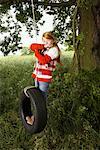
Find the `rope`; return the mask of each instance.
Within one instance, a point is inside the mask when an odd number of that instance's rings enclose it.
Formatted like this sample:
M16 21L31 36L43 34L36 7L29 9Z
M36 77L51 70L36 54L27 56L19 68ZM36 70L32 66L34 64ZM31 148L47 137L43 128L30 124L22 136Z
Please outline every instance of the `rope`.
M35 17L34 5L33 0L31 0L32 10L33 19L33 23L35 34L35 39L37 42L37 27Z

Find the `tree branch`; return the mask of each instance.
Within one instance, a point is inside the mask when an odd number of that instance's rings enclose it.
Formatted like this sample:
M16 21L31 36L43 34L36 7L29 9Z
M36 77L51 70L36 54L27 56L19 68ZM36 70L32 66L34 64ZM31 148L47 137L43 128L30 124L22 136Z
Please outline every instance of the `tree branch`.
M75 4L75 0L70 0L67 2L56 3L52 3L38 2L34 2L34 4L47 6L58 7L64 7L68 6L69 7Z
M40 2L36 1L35 0L34 4L46 6L59 7L67 7L65 6L69 7L75 4L76 2L76 0L69 0L68 2L54 3L50 3L42 2L38 1ZM31 0L26 0L28 1L24 0L0 0L0 4L2 4L6 3L7 5L7 3L12 4L22 2L26 2L31 3Z

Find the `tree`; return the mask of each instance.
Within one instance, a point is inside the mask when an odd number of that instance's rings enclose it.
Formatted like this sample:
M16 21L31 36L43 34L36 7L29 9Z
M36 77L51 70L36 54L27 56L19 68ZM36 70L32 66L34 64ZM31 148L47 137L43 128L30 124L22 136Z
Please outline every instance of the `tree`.
M15 22L12 18L12 16L8 15L7 17L7 21L5 18L1 23L1 30L3 30L1 33L1 34L3 37L3 38L0 44L1 51L3 52L4 56L7 56L8 55L10 51L14 53L16 51L21 48L20 47L21 41L20 43L21 37L20 35L21 27L18 22ZM5 32L5 36L4 34Z
M99 68L100 64L100 47L99 42L100 36L99 38L100 32L100 8L99 6L100 0L94 0L96 1L88 0L71 0L67 1L59 0L59 3L55 3L58 1L51 1L53 0L47 1L41 1L35 0L34 2L36 11L41 5L41 8L46 9L49 14L55 14L55 20L57 24L55 28L55 32L59 37L63 39L65 38L67 42L68 33L69 29L71 31L70 35L72 35L73 39L73 47L75 51L75 54L73 60L73 64L72 69L76 71L78 71L82 69L88 70L92 70L96 68ZM4 6L5 1L6 2L10 4L8 5L13 5L19 13L16 14L17 18L18 19L23 21L23 22L27 21L29 16L32 17L31 6L31 5L30 1L20 0L15 3L14 2L13 0L7 1L9 0L5 0L3 1L1 0L1 4ZM36 20L40 19L42 15L43 14L39 12ZM66 23L66 18L70 17L69 21L70 22ZM22 8L23 4L28 7ZM71 38L71 42L72 44L72 40Z
M74 25L74 29L75 27L76 29L74 36L74 44L75 54L73 64L75 65L76 63L77 67L73 67L78 69L78 70L82 69L89 70L93 70L95 68L100 68L100 43L99 45L100 36L99 38L100 32L100 0L94 0L96 1L89 0L87 1L81 0L77 1L77 8L76 6L77 11L75 18L79 19L78 31L79 33L77 37L76 38L77 25Z
M35 7L35 14L36 22L38 22L38 21L42 16L42 11L43 9L47 10L47 13L51 14L55 14L55 22L57 19L57 25L55 29L56 36L59 37L60 41L65 38L67 31L66 32L66 34L65 33L64 30L66 30L66 22L66 18L69 12L71 12L70 7L72 3L73 5L75 0L67 2L54 3L54 0L51 4L49 1L39 2L36 0L34 1ZM1 13L3 13L7 12L8 8L9 10L11 6L15 9L16 19L22 23L26 25L27 29L27 31L29 31L30 35L32 30L33 30L32 13L32 8L31 8L32 6L31 1L26 1L22 0L21 2L21 0L17 1L16 2L12 0L8 1L9 0L3 0L5 1L1 1L2 6L1 9ZM10 51L9 46L8 48L9 50L5 51L6 48L4 46L5 45L4 43L3 48L2 51L7 54L8 54L9 51ZM70 26L72 25L69 23L67 23L67 29L68 30L69 29L71 30ZM63 13L64 17L62 19L62 15ZM38 27L37 29L37 34L38 32ZM61 11L62 13L62 14L60 13ZM15 32L14 32L15 34L17 33ZM2 18L1 21L2 23ZM4 42L7 42L8 41L3 42L6 43ZM67 6L67 10L66 8ZM40 12L39 10L40 8ZM8 44L6 45L8 46ZM16 47L15 48L16 50Z
M26 26L27 30L32 38L33 35L31 33L34 28L33 26L32 13L31 3L24 2L16 3L12 3L12 1L5 1L7 2L7 6L6 3L3 3L0 8L0 25L1 35L2 35L5 37L1 40L0 45L0 49L3 53L5 57L6 56L10 53L9 52L15 53L14 52L20 49L22 49L21 44L21 37L20 32L22 31L22 27L21 23L24 25L22 26ZM35 11L36 15L36 21L39 20L42 15L38 10ZM10 10L13 10L14 14L14 16L11 15ZM37 31L38 33L38 28Z
M56 27L57 28L59 32L56 33L62 32L58 35L62 34L63 36L65 32L68 29L72 31L73 39L73 47L75 51L75 54L73 60L72 70L79 71L83 69L86 70L92 70L96 68L100 68L100 43L99 45L100 37L100 0L94 0L96 1L88 0L78 0L74 1L68 0L71 2L68 4L67 2L66 5L66 9L65 8L65 7L61 7L61 8L57 10L57 17L60 21L60 24L59 21ZM69 17L67 16L70 16L71 21L65 26L66 23L65 18ZM70 4L72 5L68 5ZM68 33L67 31L66 33ZM66 10L67 9L67 12Z

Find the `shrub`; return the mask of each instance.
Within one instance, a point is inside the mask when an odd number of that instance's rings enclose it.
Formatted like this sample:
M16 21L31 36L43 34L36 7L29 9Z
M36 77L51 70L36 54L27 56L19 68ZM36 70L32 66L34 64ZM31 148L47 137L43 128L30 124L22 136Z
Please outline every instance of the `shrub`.
M59 150L64 148L65 149L83 149L81 148L88 149L96 149L97 145L100 146L100 108L99 110L100 104L100 71L86 72L84 71L79 74L78 75L66 73L65 74L60 76L60 78L54 80L56 81L52 86L56 87L52 89L54 89L53 102L52 100L48 107L49 113L48 129L49 127L48 135L50 131L51 133L51 138L52 136L51 142L55 149ZM60 145L59 147L59 143L63 143Z
M25 56L20 58L20 61L15 59L14 58L12 62L7 60L3 61L4 65L0 63L0 104L0 149L6 149L13 150L11 149L30 150L76 150L81 149L86 150L99 149L100 143L100 108L99 110L100 104L100 71L87 72L83 71L77 75L68 73L68 68L63 66L59 66L57 70L55 71L54 76L54 80L50 87L47 104L48 114L48 120L47 125L44 131L39 134L31 135L23 128L20 118L19 114L20 92L24 87L28 85L33 84L31 77L32 67L32 57L29 58L29 56L26 58Z

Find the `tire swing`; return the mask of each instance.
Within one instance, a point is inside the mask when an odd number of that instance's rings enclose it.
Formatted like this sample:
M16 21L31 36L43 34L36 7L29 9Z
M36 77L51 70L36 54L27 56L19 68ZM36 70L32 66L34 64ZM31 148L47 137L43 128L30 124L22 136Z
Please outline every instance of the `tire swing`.
M29 87L24 88L24 89L21 94L21 98L20 111L20 116L23 124L26 130L31 133L38 133L42 131L45 127L47 122L47 115L46 100L41 91L37 88L33 86ZM33 22L33 26L35 31L36 31L36 25L35 16L33 0L31 0L32 6ZM31 117L33 116L34 120L32 124L32 125L27 123L26 117L28 116ZM36 37L36 33L35 32L35 37Z
M22 122L26 130L31 133L38 133L42 131L45 127L47 122L47 115L46 100L43 95L41 91L37 88L33 86L32 87L28 87L24 88L24 89L21 94L21 99L20 110L20 114ZM32 125L28 124L26 120L27 115L28 116L30 117L32 116L34 117L34 121L33 121Z

